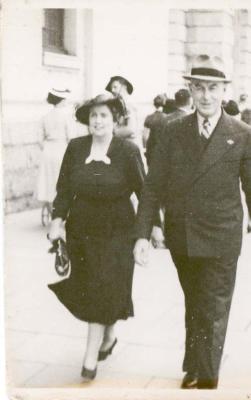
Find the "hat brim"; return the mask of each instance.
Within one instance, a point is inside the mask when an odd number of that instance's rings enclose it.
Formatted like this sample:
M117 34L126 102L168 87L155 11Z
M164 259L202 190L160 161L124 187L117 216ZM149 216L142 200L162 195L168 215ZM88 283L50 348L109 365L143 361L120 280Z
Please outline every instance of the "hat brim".
M202 75L183 75L183 78L187 80L201 80L205 81L220 82L229 83L232 81L226 78L212 76Z
M85 102L76 109L75 116L78 121L83 124L88 125L89 125L89 116L90 110L92 107L104 105L110 106L116 109L118 113L118 114L123 115L125 111L124 106L124 105L120 99L116 98L111 98L107 100L100 101L96 101L96 98L95 98Z

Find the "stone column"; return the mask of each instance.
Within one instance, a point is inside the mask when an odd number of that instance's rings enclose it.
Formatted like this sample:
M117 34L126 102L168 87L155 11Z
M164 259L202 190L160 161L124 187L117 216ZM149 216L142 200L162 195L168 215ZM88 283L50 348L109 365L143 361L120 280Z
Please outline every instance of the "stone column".
M182 76L186 70L185 44L186 40L186 14L184 10L170 9L169 12L169 21L168 44L168 83L167 94L169 97L173 96L175 92L184 86L184 81Z
M243 9L235 11L235 35L234 58L234 86L237 99L241 93L247 93L249 96L249 102L251 102L251 67L250 69L251 61L251 10Z
M229 9L219 10L197 9L190 9L186 11L187 42L185 47L185 51L188 69L190 68L190 64L192 57L201 54L218 55L224 60L226 67L226 72L232 77L233 69L234 27L234 11ZM231 96L231 86L229 95Z

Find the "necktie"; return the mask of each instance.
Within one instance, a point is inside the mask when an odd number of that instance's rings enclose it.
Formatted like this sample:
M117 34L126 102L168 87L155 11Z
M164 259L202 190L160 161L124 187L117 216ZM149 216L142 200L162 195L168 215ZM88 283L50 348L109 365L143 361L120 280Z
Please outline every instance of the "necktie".
M208 119L206 118L205 118L202 125L201 135L203 139L209 139L210 135L210 123Z

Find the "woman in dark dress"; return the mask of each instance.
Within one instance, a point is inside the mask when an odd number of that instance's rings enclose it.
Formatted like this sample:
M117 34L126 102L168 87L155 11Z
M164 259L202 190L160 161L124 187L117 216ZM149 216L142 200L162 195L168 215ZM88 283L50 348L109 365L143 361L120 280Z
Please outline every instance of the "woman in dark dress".
M66 221L66 242L71 264L71 277L48 286L75 317L88 322L88 338L82 373L83 378L89 380L95 378L98 360L104 360L111 352L117 341L113 328L117 320L133 316L133 305L131 295L134 264L133 257L133 230L135 215L130 199L132 193L140 194L145 172L139 150L134 143L112 136L117 120L123 112L123 106L118 98L110 98L110 94L98 96L77 109L76 116L81 123L88 124L91 135L71 140L65 153L57 185L57 195L53 204L53 219L48 238L53 242L60 237L62 221Z

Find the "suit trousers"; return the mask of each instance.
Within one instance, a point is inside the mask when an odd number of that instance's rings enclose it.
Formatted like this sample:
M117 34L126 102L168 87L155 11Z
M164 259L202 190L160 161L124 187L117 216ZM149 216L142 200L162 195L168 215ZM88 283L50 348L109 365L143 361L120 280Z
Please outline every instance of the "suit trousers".
M217 381L218 377L227 327L230 308L235 282L236 272L238 257L230 259L206 258L189 257L171 253L172 258L177 269L179 280L184 293L185 303L185 321L186 333L185 354L183 364L184 371L198 374L198 378L203 381L209 380L213 380Z

